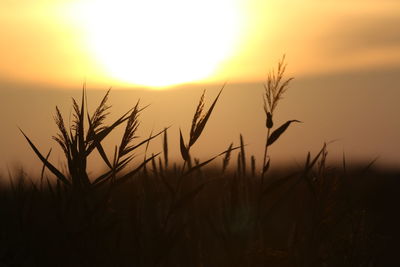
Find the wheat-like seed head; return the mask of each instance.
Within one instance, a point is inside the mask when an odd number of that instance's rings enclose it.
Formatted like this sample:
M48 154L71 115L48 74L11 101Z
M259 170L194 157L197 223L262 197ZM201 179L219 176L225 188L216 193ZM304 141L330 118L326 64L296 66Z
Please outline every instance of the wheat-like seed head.
M195 113L193 117L190 133L190 139L194 138L195 132L198 125L198 123L204 115L202 115L204 107L204 102L205 90L204 90L201 96L197 107Z
M106 93L98 107L97 107L95 111L90 119L91 123L90 127L88 131L88 136L90 136L105 128L103 125L105 119L110 113L108 110L112 107L108 105L107 106L108 96L111 89L109 89Z
M135 106L130 115L127 122L123 137L122 136L121 143L119 149L119 157L120 157L126 154L130 151L130 147L129 144L137 137L135 134L137 130L140 123L139 122L138 118L140 110L139 107L139 101L138 101Z
M282 98L283 95L286 91L290 82L294 78L290 78L284 81L284 74L286 69L285 56L283 56L281 61L279 62L276 70L272 70L268 75L266 83L264 85L265 93L263 98L264 102L264 109L266 114L270 113L272 117L278 103Z
M222 172L225 172L226 169L229 164L230 158L231 158L231 154L233 146L233 143L231 143L227 150L227 154L226 152L224 159L223 160Z
M66 155L69 155L70 151L69 148L71 141L67 131L65 127L65 124L62 116L60 111L56 105L56 114L54 117L55 122L59 130L59 133L55 136L52 137L61 147Z

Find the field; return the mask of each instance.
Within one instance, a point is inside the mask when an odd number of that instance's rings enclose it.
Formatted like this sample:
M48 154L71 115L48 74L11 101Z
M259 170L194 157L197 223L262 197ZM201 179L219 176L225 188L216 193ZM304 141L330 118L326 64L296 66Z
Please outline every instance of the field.
M57 168L48 160L51 150L45 155L37 149L32 139L21 130L29 146L43 164L41 177L32 177L22 169L17 173L9 174L10 184L2 184L0 196L0 266L305 266L399 266L400 262L396 254L400 247L398 240L400 236L398 208L400 184L398 171L377 169L372 162L359 166L347 166L345 157L341 166L330 166L327 161L328 145L324 144L318 152L305 154L303 166L296 168L273 167L269 147L279 145L278 141L295 124L301 124L300 120L292 119L281 125L275 125L276 109L291 80L284 77L285 64L283 59L270 74L265 85L264 103L265 117L265 145L261 168L256 168L255 158L247 155L243 137L237 147L233 144L219 154L201 162L190 152L205 129L223 88L206 111L203 93L195 110L189 134L179 133L182 162L169 162L168 127L139 141L135 134L140 124L140 114L145 109L139 103L112 123L107 123L109 90L93 114L88 114L85 87L80 101L73 100L73 118L71 126L66 126L61 112L57 109L54 119L60 132L53 137L65 153L65 168ZM113 154L108 156L101 144L113 130L122 126L126 128ZM95 151L108 167L102 174L92 178L87 170L88 159ZM149 143L161 138L163 142L162 154L146 153ZM135 153L140 147L146 151L143 159L138 160Z

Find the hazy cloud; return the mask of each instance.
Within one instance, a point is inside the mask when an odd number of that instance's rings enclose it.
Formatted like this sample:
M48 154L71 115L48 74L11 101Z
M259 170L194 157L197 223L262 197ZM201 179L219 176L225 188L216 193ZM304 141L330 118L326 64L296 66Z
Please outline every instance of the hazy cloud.
M388 17L382 16L376 17L357 17L347 18L336 25L334 30L329 33L330 39L334 39L334 42L330 42L330 49L335 53L345 53L355 51L377 49L398 48L400 51L400 32L399 28L400 22L400 16L394 16Z

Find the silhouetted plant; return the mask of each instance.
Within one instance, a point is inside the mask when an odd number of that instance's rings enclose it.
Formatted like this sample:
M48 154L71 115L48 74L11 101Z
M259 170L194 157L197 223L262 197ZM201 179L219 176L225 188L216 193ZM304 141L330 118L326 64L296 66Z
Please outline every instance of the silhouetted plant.
M293 79L293 78L284 79L284 74L286 69L285 56L283 56L276 70L271 71L268 75L266 83L264 85L265 93L263 98L264 104L264 109L266 116L266 126L267 130L266 141L264 151L263 163L261 171L261 177L263 178L270 165L270 160L268 157L268 147L274 143L286 130L291 123L301 121L295 120L290 120L285 123L276 129L271 133L274 126L274 113L280 100L282 99L284 93L287 91L289 84Z
M139 124L139 114L145 108L139 108L139 100L134 107L120 117L110 125L105 125L105 121L109 113L110 106L107 103L110 90L109 89L105 95L93 114L91 115L84 109L87 105L86 90L85 85L82 90L81 102L80 106L73 97L73 120L72 124L68 129L65 124L64 120L58 107L56 107L56 114L54 118L59 131L53 138L63 150L67 163L68 173L65 174L48 161L48 156L44 157L33 143L21 129L21 131L24 136L33 150L45 166L65 185L78 190L95 187L110 181L114 184L124 182L135 174L148 162L158 155L158 154L144 160L138 167L119 177L115 176L124 169L133 158L135 150L148 142L162 133L162 131L142 141L137 144L133 144ZM109 168L109 169L93 180L90 179L87 170L87 159L96 148L102 159ZM106 154L102 144L103 140L116 128L126 122L126 126L119 146L116 146L112 159Z
M189 137L189 143L185 144L181 131L180 132L180 143L181 155L187 165L191 168L191 164L190 149L195 143L202 133L208 120L209 119L214 108L217 102L219 97L223 90L225 86L225 84L219 92L214 101L207 112L204 114L204 102L205 90L200 98L199 102L193 117Z

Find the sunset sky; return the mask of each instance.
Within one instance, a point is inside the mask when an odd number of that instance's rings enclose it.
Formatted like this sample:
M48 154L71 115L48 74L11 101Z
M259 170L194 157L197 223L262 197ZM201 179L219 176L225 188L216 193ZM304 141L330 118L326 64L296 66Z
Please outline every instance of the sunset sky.
M163 105L176 106L185 101L186 110L181 112L170 108L175 120L151 115L147 127L163 128L163 123L175 124L174 134L180 125L189 123L202 88L209 89L208 102L224 82L229 82L225 94L232 102L222 101L219 113L228 108L240 122L245 114L261 121L261 125L251 126L246 124L235 126L235 132L223 142L226 146L243 131L248 134L249 143L260 146L263 134L262 87L267 74L285 53L288 64L288 75L296 77L287 96L287 106L282 107L282 120L305 117L317 125L301 125L315 135L303 146L296 146L303 154L325 141L343 138L348 139L338 149L359 155L364 154L357 149L366 148L366 160L381 154L385 162L400 163L400 153L396 154L400 130L399 109L394 99L400 99L400 1L392 0L206 0L201 1L179 0L114 1L98 0L1 0L0 6L0 108L3 125L1 131L0 160L33 158L15 129L17 125L25 128L44 149L51 146L42 141L51 137L55 127L50 126L55 105L62 105L67 112L69 97L76 94L68 89L79 89L85 80L89 89L105 89L112 85L115 90L128 89L155 107L149 113L160 111ZM218 144L219 131L232 132L233 128L219 129L217 122L210 130L209 139ZM287 142L295 140L295 135L307 135L294 128L293 137L288 136ZM317 123L328 120L338 127L328 128ZM158 101L161 96L171 100L166 104ZM307 114L310 104L316 108ZM127 107L117 102L113 106ZM37 117L32 114L43 117L33 124ZM252 106L261 106L253 111ZM145 88L158 91L139 90ZM257 148L250 148L257 154Z
M351 0L345 1L329 0L325 1L309 0L222 0L194 1L172 0L129 1L83 0L70 1L52 0L22 0L18 1L4 0L0 2L0 32L2 40L0 44L0 74L3 79L40 83L48 83L59 86L74 85L85 79L90 82L108 85L113 84L168 85L188 82L231 81L246 81L263 80L271 65L282 53L287 54L291 65L291 70L296 76L373 67L398 66L400 62L400 51L399 46L400 2L392 0Z

